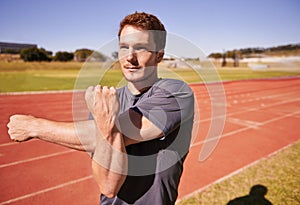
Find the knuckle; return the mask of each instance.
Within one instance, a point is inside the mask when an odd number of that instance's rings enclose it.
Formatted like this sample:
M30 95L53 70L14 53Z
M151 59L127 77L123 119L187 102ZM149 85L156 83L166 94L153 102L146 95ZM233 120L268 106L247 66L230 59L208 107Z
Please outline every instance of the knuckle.
M90 97L93 93L93 87L91 86L86 90L85 95L85 99L91 98Z
M116 94L116 90L113 86L111 87L110 88L110 93L112 94Z
M87 96L91 91L90 87L91 89L91 86L87 88L85 92L85 96Z
M8 133L11 139L15 139L15 137L12 131L10 130L8 130Z
M86 90L86 93L88 91L92 91L93 90L93 86L89 86Z
M94 93L100 93L102 89L102 86L101 85L97 85L94 89Z
M10 121L13 121L15 117L15 115L11 115L13 116L10 116L9 120L10 118Z

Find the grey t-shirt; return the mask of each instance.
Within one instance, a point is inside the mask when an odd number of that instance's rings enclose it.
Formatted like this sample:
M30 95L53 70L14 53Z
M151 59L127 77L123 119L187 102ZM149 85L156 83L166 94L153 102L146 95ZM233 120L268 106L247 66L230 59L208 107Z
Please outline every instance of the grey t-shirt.
M189 86L182 81L171 79L160 79L155 84L139 95L132 95L126 86L118 89L118 93L120 102L120 111L119 120L126 119L122 114L131 109L141 114L163 131L163 137L130 145L126 147L128 158L128 175L118 194L115 198L111 198L101 195L100 200L101 205L124 205L128 204L145 205L170 205L175 203L178 193L178 187L183 168L183 162L189 149L194 115L194 98L193 93Z

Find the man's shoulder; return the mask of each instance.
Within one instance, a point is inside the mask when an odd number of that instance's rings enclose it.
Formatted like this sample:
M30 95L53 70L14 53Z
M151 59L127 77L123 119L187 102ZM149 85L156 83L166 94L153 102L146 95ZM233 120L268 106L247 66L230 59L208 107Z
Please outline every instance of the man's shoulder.
M164 89L167 89L174 92L191 92L191 89L188 84L181 80L176 79L165 78L161 79L155 84L155 86L160 87Z
M183 81L178 79L166 78L161 78L158 82L158 84L174 85L176 86L177 85L188 85Z
M118 88L117 87L117 92L120 96L120 93L124 93L125 91L125 87L127 86L123 86Z

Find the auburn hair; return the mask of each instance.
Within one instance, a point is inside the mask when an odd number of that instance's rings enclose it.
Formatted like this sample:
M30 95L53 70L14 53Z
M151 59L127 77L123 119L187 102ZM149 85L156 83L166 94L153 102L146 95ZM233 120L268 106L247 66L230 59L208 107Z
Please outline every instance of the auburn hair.
M153 31L154 40L157 47L157 51L158 51L165 48L166 40L166 30L164 26L160 20L154 15L148 13L142 12L137 12L128 15L120 22L120 26L118 34L119 40L120 38L121 33L125 26L129 25L137 28L142 30L146 30Z

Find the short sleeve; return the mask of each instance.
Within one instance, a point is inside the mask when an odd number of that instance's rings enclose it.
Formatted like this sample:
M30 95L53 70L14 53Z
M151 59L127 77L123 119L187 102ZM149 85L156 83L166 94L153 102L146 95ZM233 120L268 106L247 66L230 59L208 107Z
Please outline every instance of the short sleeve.
M194 109L194 98L193 93L189 86L183 82L178 80L168 80L157 84L153 86L152 90L148 97L142 100L135 104L135 106L130 108L141 114L162 130L165 137L182 123L187 120L193 117Z

